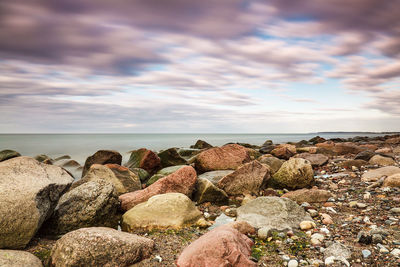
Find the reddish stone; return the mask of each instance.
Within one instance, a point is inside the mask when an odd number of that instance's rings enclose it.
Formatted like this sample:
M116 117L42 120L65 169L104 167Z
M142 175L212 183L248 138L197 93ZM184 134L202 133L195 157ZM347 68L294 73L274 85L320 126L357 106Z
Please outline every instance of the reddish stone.
M316 203L325 202L331 197L333 196L329 191L325 190L316 189L312 188L314 189L302 189L286 193L281 197L285 197L293 200L300 204L304 202L312 203Z
M257 266L255 262L251 261L249 258L251 254L251 247L255 244L248 237L237 230L227 225L223 225L205 234L185 248L177 260L177 267L196 267L201 266L208 267L221 266L244 267L244 266L253 267Z
M235 144L229 144L221 147L217 147L209 149L200 153L196 158L195 163L196 169L202 172L218 170L223 170L236 169L242 164L251 161L248 149L242 146Z
M288 159L294 155L296 154L296 148L294 145L288 144L281 144L279 145L271 151L271 154L278 158L285 159L287 160Z
M155 195L175 192L185 194L190 198L196 183L197 177L196 171L190 166L186 166L179 169L173 173L165 177L160 179L156 182L144 189L124 194L119 197L121 204L122 209L126 211L138 204L147 201L151 197Z
M158 170L161 166L161 161L157 154L152 151L145 148L141 148L141 149L133 151L132 152L129 161L125 165L129 168L141 168L145 170L150 173L153 173Z
M335 143L331 141L327 141L327 142L316 144L317 148L321 148L324 150L318 150L321 152L331 152L331 154L341 155L352 154L357 154L362 151L367 149L368 148L358 146L353 143L349 142L341 143Z

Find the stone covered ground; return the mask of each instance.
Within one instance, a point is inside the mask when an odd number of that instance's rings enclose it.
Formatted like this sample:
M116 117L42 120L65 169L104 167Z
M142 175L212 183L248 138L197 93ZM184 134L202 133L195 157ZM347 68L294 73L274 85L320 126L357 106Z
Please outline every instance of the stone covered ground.
M16 151L1 151L0 157L0 202L8 204L0 207L0 266L11 266L47 266L301 266L400 266L400 135L327 140L317 137L307 141L280 145L267 141L261 146L246 144L230 144L217 148L199 140L190 150L173 148L157 153L146 149L134 150L125 166L121 166L122 155L115 151L99 151L87 159L83 167L67 156L55 160L41 154L35 159L21 157ZM82 178L74 181L70 175L79 178L82 171ZM22 189L30 193L17 195ZM34 214L28 219L27 214Z

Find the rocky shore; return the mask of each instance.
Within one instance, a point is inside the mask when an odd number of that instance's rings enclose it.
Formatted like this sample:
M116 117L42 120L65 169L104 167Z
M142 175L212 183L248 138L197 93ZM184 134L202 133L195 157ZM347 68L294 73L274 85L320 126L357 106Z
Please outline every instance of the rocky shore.
M0 266L177 266L181 267L222 266L400 266L400 135L388 135L377 137L360 137L327 140L317 137L295 143L275 144L268 140L262 145L238 143L215 147L200 139L190 148L172 148L162 151L152 151L145 148L132 151L128 162L122 166L122 156L118 151L101 150L88 157L83 167L68 155L54 159L42 154L32 159L11 150L0 151Z

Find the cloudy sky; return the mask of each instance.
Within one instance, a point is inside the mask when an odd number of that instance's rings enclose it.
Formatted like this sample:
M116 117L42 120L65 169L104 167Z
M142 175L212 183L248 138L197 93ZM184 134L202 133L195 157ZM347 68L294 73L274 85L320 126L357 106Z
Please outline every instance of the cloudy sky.
M61 0L54 1L36 0L0 1L0 132L50 132L178 132L199 133L203 132L264 133L331 131L400 131L400 0L304 0L300 1L280 0L203 0L199 1L177 0Z

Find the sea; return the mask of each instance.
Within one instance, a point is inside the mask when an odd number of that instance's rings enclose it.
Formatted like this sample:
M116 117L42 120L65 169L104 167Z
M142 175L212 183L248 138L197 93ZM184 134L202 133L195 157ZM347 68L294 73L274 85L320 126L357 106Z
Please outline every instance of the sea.
M99 150L106 149L119 151L123 157L123 163L127 161L129 157L129 151L141 148L146 148L154 151L158 151L172 147L187 148L194 144L199 139L203 140L214 146L218 146L233 142L247 143L257 145L261 145L267 140L271 140L275 143L296 142L302 140L308 140L318 135L327 139L332 138L348 138L356 136L378 136L384 134L378 133L285 133L245 134L155 134L150 134L0 134L0 151L6 149L11 149L19 152L21 155L33 157L40 154L45 154L53 159L65 155L69 155L73 159L83 165L87 157Z

